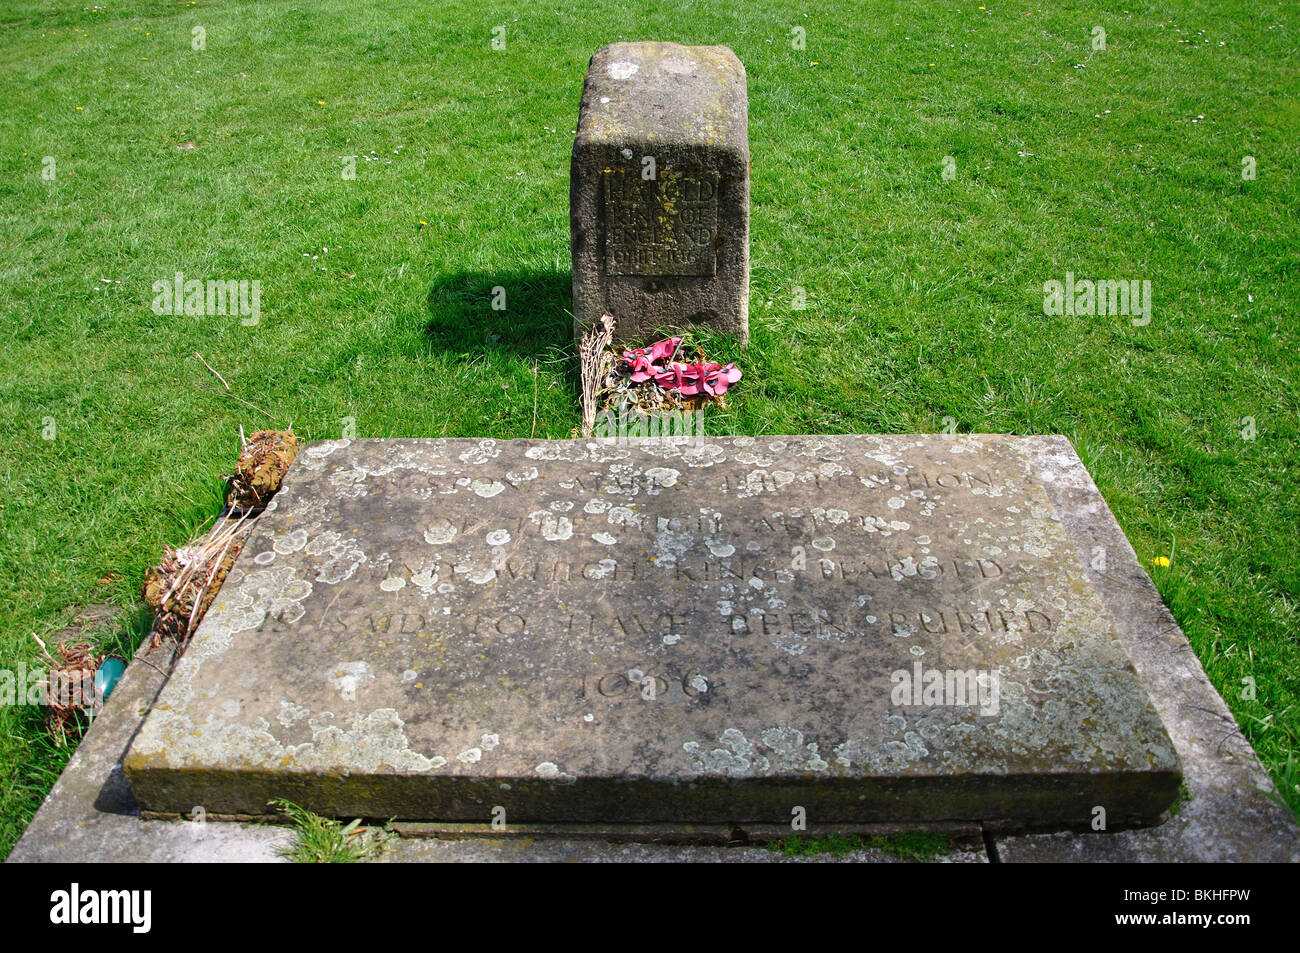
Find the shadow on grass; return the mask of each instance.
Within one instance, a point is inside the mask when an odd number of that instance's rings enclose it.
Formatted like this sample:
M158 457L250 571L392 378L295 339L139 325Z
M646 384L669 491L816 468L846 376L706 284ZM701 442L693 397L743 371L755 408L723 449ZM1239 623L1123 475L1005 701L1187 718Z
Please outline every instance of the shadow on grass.
M529 359L535 359L553 348L566 349L572 346L571 276L568 272L546 271L521 271L517 272L458 272L440 276L430 290L427 301L431 317L425 329L430 344L438 349L456 353L467 353L486 349L500 350Z

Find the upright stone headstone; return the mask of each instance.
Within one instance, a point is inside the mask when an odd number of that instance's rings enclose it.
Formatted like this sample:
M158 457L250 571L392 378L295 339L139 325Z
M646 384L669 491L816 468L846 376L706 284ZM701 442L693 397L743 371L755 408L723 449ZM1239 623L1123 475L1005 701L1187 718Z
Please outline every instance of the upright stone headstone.
M749 158L745 69L734 53L724 46L688 47L669 42L614 43L594 54L586 77L571 165L571 227L575 336L606 313L614 316L616 342L640 342L697 324L748 340L748 250Z

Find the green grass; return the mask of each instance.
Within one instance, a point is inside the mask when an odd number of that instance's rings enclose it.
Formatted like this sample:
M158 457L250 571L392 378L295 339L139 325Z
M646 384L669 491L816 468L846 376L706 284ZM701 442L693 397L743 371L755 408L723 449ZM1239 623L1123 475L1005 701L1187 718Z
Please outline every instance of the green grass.
M748 68L752 151L752 346L742 355L715 341L708 350L747 371L712 430L741 433L940 431L1062 432L1072 439L1144 563L1175 553L1153 578L1292 808L1300 805L1296 319L1300 10L1283 0L1158 3L871 3L828 0L807 12L778 3L398 4L355 0L109 3L102 13L70 0L0 4L0 295L0 665L36 658L30 634L53 635L80 605L109 600L135 625L144 568L214 514L243 429L289 425L308 438L339 436L351 418L359 435L568 436L578 419L568 315L568 162L583 72L591 52L610 40L648 38L731 45ZM0 855L12 845L62 766L31 710L0 710ZM1042 284L1066 275L1152 280L1154 320L1044 316ZM154 315L152 285L176 274L262 281L262 321ZM345 181L341 157L375 154ZM507 50L491 51L491 27L505 23ZM507 288L507 312L489 309L493 286ZM1093 25L1107 29L1107 50L1089 49ZM1242 156L1256 156L1258 179L1241 180ZM791 26L807 29L807 50L791 49ZM206 28L206 51L191 49L193 26ZM42 179L43 157L55 157L56 179ZM1256 419L1255 440L1240 437L1246 416ZM796 286L806 290L807 309L791 308ZM231 384L228 397L197 351Z
M386 831L376 832L361 825L361 819L356 819L346 824L340 821L323 817L287 800L281 799L271 803L289 819L294 836L294 843L283 851L284 855L296 863L355 863L373 860L379 854L388 835Z

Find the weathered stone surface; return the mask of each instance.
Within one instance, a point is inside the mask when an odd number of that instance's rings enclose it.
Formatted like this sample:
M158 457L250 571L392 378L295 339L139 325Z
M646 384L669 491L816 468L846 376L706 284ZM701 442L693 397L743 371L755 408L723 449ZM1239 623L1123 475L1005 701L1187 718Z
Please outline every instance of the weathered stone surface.
M144 822L120 767L122 756L163 683L172 655L164 646L147 654L142 651L128 668L16 846L5 860L9 863L117 863L276 862L284 859L280 852L293 842L287 830L263 824L234 824L187 822Z
M291 829L264 823L246 823L216 820L143 820L121 769L121 758L163 683L172 658L165 646L151 652L144 648L132 663L6 862L11 863L284 863L295 838ZM509 835L447 837L449 825L442 825L436 838L415 825L399 823L378 860L385 862L477 863L490 862L694 863L851 862L894 863L898 858L879 848L842 855L789 856L759 847L727 847L736 831L731 825L719 830L681 829L678 833L644 830L629 835L614 827L510 825ZM928 858L934 863L978 863L987 861L977 830L956 824L936 828L951 838L953 849ZM747 838L768 840L790 835L787 824L777 829L745 828ZM908 829L892 826L864 831L867 835L889 836ZM806 836L838 832L812 825Z
M882 849L855 850L842 854L820 854L808 856L787 856L779 851L758 847L680 846L664 844L623 843L584 839L527 839L439 840L419 838L403 838L392 843L377 860L389 863L708 863L902 863L909 862ZM926 859L933 863L988 863L987 856L982 850L960 849Z
M611 843L692 846L759 847L776 846L796 835L789 823L772 824L668 823L636 824L584 823L511 823L499 828L484 822L470 823L410 821L393 821L388 825L391 833L406 839L468 841L601 841ZM967 822L938 822L922 824L855 824L811 825L797 834L797 838L824 841L829 838L856 839L860 842L905 845L910 837L933 835L947 844L932 853L984 853L983 831L980 825Z
M615 43L598 51L591 61L584 85L571 168L571 225L575 335L607 313L615 317L617 342L640 342L700 323L748 341L748 222L749 158L745 70L726 46L688 47L669 42Z
M1178 759L1041 480L1041 437L714 437L691 442L405 440L316 443L303 450L124 761L138 800L150 810L258 814L272 797L288 797L329 815L484 821L501 805L511 821L788 823L793 807L806 807L811 823L969 821L1086 825L1096 804L1106 806L1112 826L1155 821L1175 798L1180 776ZM981 674L985 706L894 691L919 670Z
M1290 809L1276 796L1274 784L1206 675L1198 658L1159 595L1080 460L1061 437L1036 440L1038 470L1065 529L1082 552L1105 556L1084 560L1088 578L1110 608L1118 632L1184 764L1186 795L1174 817L1156 827L1091 835L1039 834L993 837L998 859L1004 862L1300 862L1300 827Z
M1083 561L1090 580L1102 596L1181 758L1190 795L1174 818L1155 827L1121 832L990 837L1000 861L1295 861L1300 858L1300 831L1289 811L1269 797L1273 786L1228 714L1074 453L1062 438L1024 438L1047 493L1075 547L1091 555L1101 546L1107 557L1102 571L1092 559ZM283 828L260 824L142 821L120 770L120 758L163 680L168 657L156 653L133 664L10 857L9 862L169 861L276 860L291 838ZM689 828L718 847L626 843L626 834L608 825L510 824L508 837L451 840L401 837L392 842L385 859L463 862L548 860L706 862L768 862L785 858L764 849L719 846L732 840L733 825ZM982 861L983 853L968 846L937 861ZM851 854L848 860L890 860L888 854ZM753 840L764 825L746 824L743 831ZM771 837L789 824L771 826ZM823 828L811 821L809 835Z

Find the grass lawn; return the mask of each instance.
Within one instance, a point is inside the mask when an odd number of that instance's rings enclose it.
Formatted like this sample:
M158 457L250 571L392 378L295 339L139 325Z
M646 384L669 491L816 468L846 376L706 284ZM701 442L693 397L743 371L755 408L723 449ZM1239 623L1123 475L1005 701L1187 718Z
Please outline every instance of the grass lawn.
M1177 3L974 2L670 3L558 3L167 0L0 2L0 315L0 668L38 659L31 635L54 636L80 606L108 602L119 610L124 645L145 632L139 590L145 568L219 510L222 480L238 453L238 432L291 424L300 435L566 437L579 421L569 317L568 167L583 71L596 48L621 38L730 45L748 68L752 157L752 344L744 354L717 340L706 349L747 372L708 426L715 433L986 431L1068 434L1287 802L1300 808L1300 600L1296 221L1300 221L1300 7L1282 0L1187 0ZM0 856L8 852L67 759L44 738L39 710L0 708ZM261 321L154 314L154 281L185 277L261 281ZM1043 284L1075 277L1152 282L1152 320L1044 315ZM490 309L492 287L507 289L507 311ZM806 29L806 50L792 49L791 27ZM506 49L492 50L493 27L503 23ZM1105 28L1106 49L1092 50L1093 27ZM1256 179L1242 179L1244 156L1255 157ZM230 383L229 395L196 351Z

